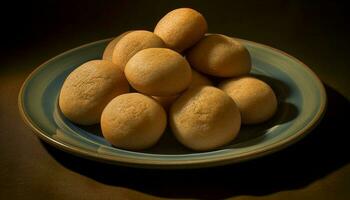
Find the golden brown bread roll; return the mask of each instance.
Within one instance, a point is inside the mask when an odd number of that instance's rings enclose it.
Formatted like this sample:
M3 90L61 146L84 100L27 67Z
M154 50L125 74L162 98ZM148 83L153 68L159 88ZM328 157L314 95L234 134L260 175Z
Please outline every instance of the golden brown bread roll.
M241 43L234 39L223 35L217 34L213 34L211 35L207 35L203 38L194 46L187 53L186 57L191 66L197 70L206 74L221 77L229 77L240 76L246 74L248 74L251 68L251 60L250 55L248 51Z
M205 86L209 86L213 84L212 83L208 78L192 69L192 77L191 82L189 87ZM175 95L171 96L151 96L156 100L162 105L164 109L168 110L168 109L177 98L180 95Z
M180 8L172 11L166 14L158 23L155 28L154 33L163 39L163 40L168 47L176 51L181 52L195 44L200 38L202 38L207 31L207 23L204 17L198 12L192 9L188 8Z
M242 124L255 124L263 122L269 119L273 116L277 109L277 100L275 95L272 89L269 85L262 81L258 79L251 77L242 77L238 78L234 78L223 82L219 85L219 88L226 92L236 103L241 112L242 120Z
M199 151L211 150L226 144L233 140L239 132L241 121L239 110L233 100L226 94L222 91L214 87L209 86L197 87L192 87L187 90L172 104L169 115L170 125L173 132L177 139L188 148Z
M103 53L102 59L105 60L107 60L112 61L112 57L115 46L120 40L120 39L128 33L131 31L126 31L128 32L125 32L116 37L108 43L108 44L105 49Z
M158 36L151 32L142 30L138 30L136 31L132 31L128 33L119 40L115 46L112 57L112 62L119 66L124 72L125 65L129 60L129 59L139 51L147 48L158 47L165 47L165 45L161 38L158 37Z
M163 108L153 99L145 95L138 93L127 93L119 96L113 99L105 108L101 117L101 126L103 135L105 139L115 146L120 148L132 150L141 150L152 146L159 140L165 129L166 125L166 114Z
M150 48L139 51L130 59L125 68L125 74L129 82L133 88L142 93L155 96L170 96L178 94L187 88L191 81L191 69L186 59L176 52L172 50L164 48Z
M116 65L109 61L105 60L92 60L83 64L70 73L64 82L63 86L62 86L59 98L59 106L63 114L69 119L77 124L88 125L99 123L102 111L109 101L120 94L127 93L129 90L129 85L124 75Z

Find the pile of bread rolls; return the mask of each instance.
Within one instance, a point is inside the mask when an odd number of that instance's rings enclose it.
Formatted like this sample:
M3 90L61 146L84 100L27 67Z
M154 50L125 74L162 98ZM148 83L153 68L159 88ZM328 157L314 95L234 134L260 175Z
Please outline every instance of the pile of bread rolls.
M277 105L276 96L269 85L249 75L251 68L251 58L249 52L239 41L220 34L207 34L207 23L204 17L198 12L189 8L180 8L167 13L157 24L153 32L142 30L138 30L126 32L117 37L109 43L104 52L102 60L94 60L86 62L74 70L66 79L62 87L59 98L59 106L62 112L68 119L77 124L84 125L100 124L104 138L118 148L133 150L140 150L151 147L159 141L168 123L178 141L190 149L198 151L206 151L214 149L229 143L236 137L242 124L256 124L264 122L272 117L276 111ZM214 77L221 82L213 86L211 79ZM135 92L130 92L130 85Z

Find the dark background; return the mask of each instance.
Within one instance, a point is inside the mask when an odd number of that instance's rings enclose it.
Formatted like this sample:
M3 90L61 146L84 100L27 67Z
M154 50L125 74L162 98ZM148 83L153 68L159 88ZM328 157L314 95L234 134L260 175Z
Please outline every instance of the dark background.
M350 90L349 67L350 46L349 7L342 1L262 0L230 1L215 0L211 1L84 1L80 0L72 1L12 1L5 5L1 5L1 18L0 89L1 94L0 109L0 199L10 198L33 199L47 198L70 199L88 198L93 199L119 197L139 199L143 195L123 188L127 188L162 197L199 198L217 199L233 197L240 199L350 199L350 176L348 131ZM301 60L319 75L325 85L328 97L328 109L320 125L303 140L282 151L266 157L244 163L215 168L195 170L165 171L133 169L102 164L75 157L55 149L39 141L24 124L19 117L17 106L17 97L20 86L31 71L43 62L60 53L86 43L115 36L130 29L144 29L152 31L158 20L169 11L180 7L191 7L201 12L206 18L209 25L209 32L220 33L269 45L287 52Z
M203 13L209 23L209 32L226 34L270 45L293 55L315 70L322 78L326 78L331 86L341 89L345 95L350 95L349 87L341 86L336 77L329 77L328 74L335 73L342 78L350 72L346 61L349 54L348 46L350 42L349 35L349 16L345 13L349 11L346 1L298 0L268 0L224 1L220 0L210 1L168 1L164 0L152 1L102 1L85 1L81 0L71 1L66 0L58 1L11 1L9 5L2 6L1 16L3 31L2 42L3 54L5 63L11 63L15 59L27 59L38 58L42 62L66 50L85 43L115 36L127 30L134 29L143 29L152 30L159 19L170 10L180 7L192 7ZM342 85L349 85L349 79L343 79L348 81Z

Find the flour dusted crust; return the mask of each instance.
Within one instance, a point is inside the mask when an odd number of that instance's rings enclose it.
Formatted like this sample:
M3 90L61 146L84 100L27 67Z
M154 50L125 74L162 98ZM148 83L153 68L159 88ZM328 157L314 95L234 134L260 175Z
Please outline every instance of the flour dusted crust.
M242 120L242 124L255 124L263 122L269 119L273 116L277 109L277 100L275 95L272 89L269 85L262 81L258 79L251 77L247 76L245 77L235 78L222 82L219 86L222 90L226 92L236 103L241 112Z
M102 111L109 101L120 94L127 93L129 90L129 85L124 75L116 65L109 61L105 60L92 60L83 64L70 73L66 79L62 87L59 98L59 106L63 114L69 119L77 124L88 125L99 123Z
M218 34L210 34L212 35L207 35L203 38L194 46L187 53L186 57L191 65L193 67L197 70L206 74L221 77L231 77L244 75L249 73L251 68L251 60L250 55L248 51L241 43L236 40L226 36Z
M161 38L151 32L142 30L138 30L136 31L132 31L127 34L120 39L115 46L112 57L112 62L119 66L123 71L124 69L126 64L132 56L136 54L139 51L147 48L158 47L165 47L165 45Z
M166 125L166 114L162 106L153 99L145 95L137 93L127 93L119 96L115 98L107 105L102 114L101 119L101 126L103 135L106 139L108 141L115 146L120 148L132 150L141 150L152 146L159 140L165 129Z
M189 85L191 81L191 68L185 58L178 53L172 50L164 48L149 48L140 51L137 53L130 59L125 68L125 73L126 77L133 88L142 93L154 96L170 96L175 95L185 90Z
M106 47L103 53L102 59L105 60L107 60L112 61L112 57L114 49L116 45L120 40L122 37L129 33L130 33L130 31L126 31L128 32L125 32L121 34L115 38L110 42L109 43Z
M207 31L207 23L204 17L199 12L189 8L180 8L172 11L166 14L157 24L154 30L155 34L162 38L168 47L176 51L181 52L195 44L196 42L202 38Z
M241 121L239 110L233 100L226 94L222 91L214 87L208 86L204 86L200 87L196 87L190 88L184 93L172 104L169 115L171 129L178 140L187 147L199 151L204 151L214 149L230 142L236 137L240 129Z

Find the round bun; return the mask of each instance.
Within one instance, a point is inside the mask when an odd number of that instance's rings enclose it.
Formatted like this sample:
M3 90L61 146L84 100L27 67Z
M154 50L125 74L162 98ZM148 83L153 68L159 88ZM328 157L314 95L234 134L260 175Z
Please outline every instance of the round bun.
M164 40L167 46L172 49L176 51L180 52L190 47L195 44L199 40L200 40L207 31L207 23L204 17L198 12L192 9L188 8L180 8L172 11L166 14L158 23L155 28L154 33Z
M165 129L166 125L166 114L163 108L153 99L145 95L137 93L127 93L119 96L113 99L105 108L101 117L101 126L103 135L105 139L115 146L120 148L132 150L141 150L152 146L159 140Z
M124 75L118 67L110 61L104 60L92 60L83 64L70 73L66 79L62 87L59 98L59 106L63 114L69 119L77 124L88 125L99 123L102 111L109 101L120 94L127 93L129 90L129 85Z
M273 91L269 85L262 81L252 77L241 77L239 78L235 78L222 82L219 86L222 90L226 92L236 103L241 113L242 119L242 124L255 124L263 122L269 119L273 116L277 109L277 100L275 95Z
M189 87L206 86L211 86L212 84L212 83L208 78L192 69L192 78ZM151 96L156 100L162 105L164 109L168 110L168 109L172 104L178 97L180 95L175 95L171 96Z
M142 93L155 96L170 96L178 94L187 88L191 81L191 70L190 66L184 57L183 57L178 53L172 50L164 48L150 48L139 51L130 59L125 68L125 73L126 77L133 88Z
M199 71L211 75L221 77L229 77L240 76L246 74L248 74L251 68L251 60L250 55L247 49L238 41L226 36L217 34L213 34L206 36L202 39L192 48L187 53L186 57L191 65L193 67Z
M190 88L175 101L171 107L170 112L170 125L173 132L178 140L187 147L198 151L202 151L214 149L228 143L236 137L240 129L241 121L239 110L233 100L226 94L222 91L214 87L208 86L204 86L202 87L196 87Z
M113 53L112 58L112 62L119 66L123 71L124 69L126 64L132 56L136 54L139 51L147 48L158 47L165 47L165 45L161 38L160 38L156 35L154 33L147 31L140 30L136 31L132 31L127 34L120 39L116 44Z
M120 40L120 39L128 33L131 31L126 31L128 32L125 32L121 34L115 38L110 42L109 43L106 47L103 53L103 57L102 58L103 60L107 60L112 61L112 57L114 49L116 45Z

